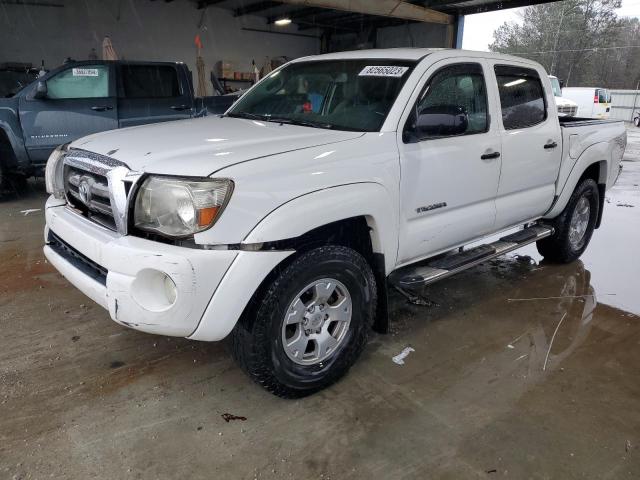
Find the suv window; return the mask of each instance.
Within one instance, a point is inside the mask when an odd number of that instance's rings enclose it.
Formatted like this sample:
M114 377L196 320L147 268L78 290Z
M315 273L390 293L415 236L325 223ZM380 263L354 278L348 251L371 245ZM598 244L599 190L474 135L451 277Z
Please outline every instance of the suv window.
M498 84L502 115L503 125L506 130L530 127L539 124L547 118L546 111L546 104L544 96L544 90L538 74L535 70L519 67L497 65L495 69Z
M465 63L445 67L435 73L429 80L416 105L415 119L417 132L420 139L437 138L458 135L467 135L480 133L488 131L488 112L486 86L481 65L473 63Z
M107 65L88 65L69 68L60 72L51 78L47 80L47 98L54 99L104 98L109 96L108 92L109 68Z
M121 68L121 74L123 93L126 98L167 98L180 96L179 84L176 70L173 66L133 65L123 65Z

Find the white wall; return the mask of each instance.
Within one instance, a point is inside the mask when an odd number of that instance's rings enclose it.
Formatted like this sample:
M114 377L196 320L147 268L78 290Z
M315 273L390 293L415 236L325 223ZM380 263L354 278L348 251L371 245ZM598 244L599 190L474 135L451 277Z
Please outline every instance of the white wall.
M234 61L238 70L249 71L252 58L261 67L266 57L284 56L295 57L319 53L319 40L312 38L243 31L241 27L268 29L263 19L255 16L233 17L230 11L212 7L207 9L202 29L197 29L203 11L195 8L194 2L183 0L171 2L144 0L51 0L51 3L64 4L62 8L22 5L0 4L0 62L29 62L38 67L42 58L49 69L59 65L68 57L78 60L86 59L93 47L101 58L103 36L110 35L117 54L129 60L182 61L196 74L194 36L200 33L204 46L203 55L208 73L219 59ZM277 27L281 31L297 31L294 25L285 28Z

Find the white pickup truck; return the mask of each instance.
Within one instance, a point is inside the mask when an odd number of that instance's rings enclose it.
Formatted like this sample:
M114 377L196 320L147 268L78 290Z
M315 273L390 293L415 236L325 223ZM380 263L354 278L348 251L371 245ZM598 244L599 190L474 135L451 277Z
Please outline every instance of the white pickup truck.
M614 184L627 139L622 122L558 119L550 81L540 64L524 59L488 53L455 50L397 49L338 53L298 59L270 73L221 116L136 127L91 135L55 150L47 163L46 258L74 285L107 310L117 323L146 332L212 342L230 336L233 355L253 379L277 396L298 397L320 390L344 375L363 350L370 329L387 330L387 285L411 291L481 262L535 241L545 259L569 263L581 255L601 220L605 190ZM501 239L468 249L460 248L502 231Z

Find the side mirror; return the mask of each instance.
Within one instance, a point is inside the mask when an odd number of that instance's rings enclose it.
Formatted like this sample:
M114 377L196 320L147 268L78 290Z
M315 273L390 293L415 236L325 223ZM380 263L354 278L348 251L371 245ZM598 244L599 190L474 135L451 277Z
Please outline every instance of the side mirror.
M450 105L438 105L423 109L418 113L415 127L416 133L420 138L431 137L439 137L460 135L466 133L468 126L468 115L464 108L460 106Z
M46 81L42 80L41 80L37 82L34 95L34 98L41 99L47 98L48 90Z

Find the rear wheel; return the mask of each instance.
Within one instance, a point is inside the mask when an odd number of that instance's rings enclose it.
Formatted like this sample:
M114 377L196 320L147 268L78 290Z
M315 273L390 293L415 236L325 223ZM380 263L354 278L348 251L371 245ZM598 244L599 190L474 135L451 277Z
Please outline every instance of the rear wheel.
M345 374L361 353L374 320L376 301L376 287L374 275L366 260L354 250L340 246L324 246L303 253L274 278L257 300L253 314L245 321L238 323L231 335L233 355L252 379L269 391L284 398L296 398L314 393L332 384Z
M537 242L537 248L540 254L547 260L559 263L569 263L579 258L588 245L594 230L599 211L599 191L596 182L592 179L585 179L577 186L564 210L552 223L555 231L553 235Z
M634 123L636 127L640 127L640 116L634 118Z

